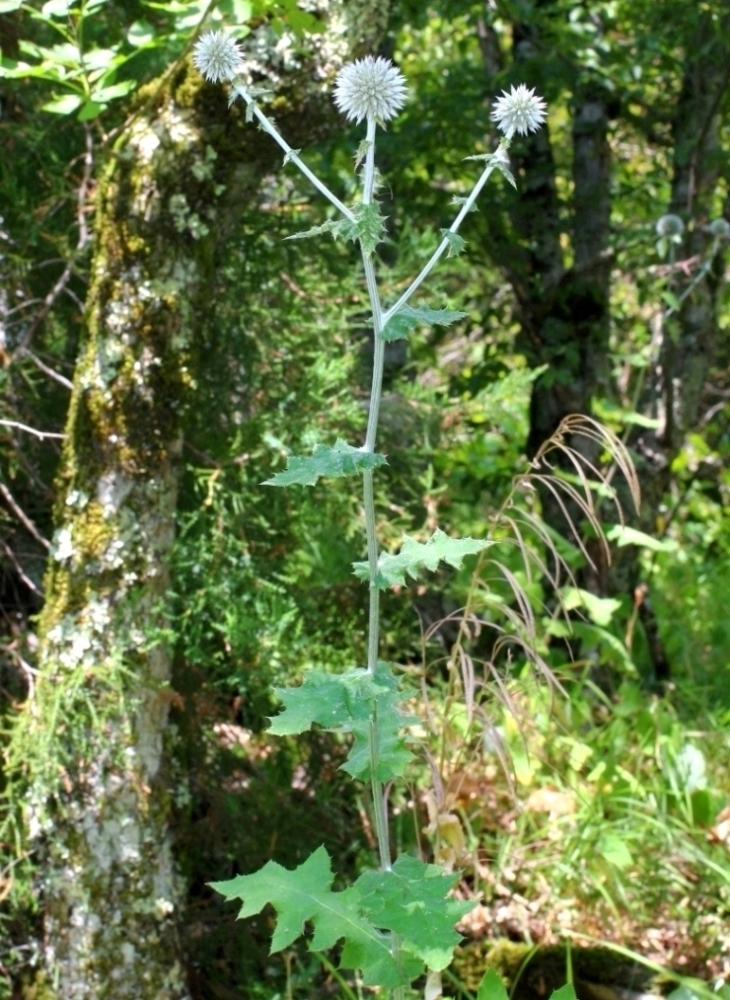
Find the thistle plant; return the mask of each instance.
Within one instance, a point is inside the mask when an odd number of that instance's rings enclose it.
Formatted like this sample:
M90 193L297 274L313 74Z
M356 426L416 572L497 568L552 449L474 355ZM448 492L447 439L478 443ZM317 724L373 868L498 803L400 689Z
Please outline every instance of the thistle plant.
M314 932L309 947L318 952L342 942L341 966L357 970L364 986L380 987L400 999L408 985L427 970L436 977L449 964L459 938L454 926L473 906L449 897L456 876L410 855L391 858L387 788L403 774L413 756L404 731L412 720L403 710L404 695L391 665L379 659L381 591L444 563L459 568L465 556L482 552L491 541L449 537L439 529L424 542L405 536L399 553L380 552L377 539L374 476L387 460L376 448L386 343L405 338L418 325L448 325L464 317L465 313L409 303L441 257L457 255L465 246L458 230L493 171L498 171L513 185L508 153L513 136L537 130L545 119L545 103L523 84L498 98L492 116L503 135L495 152L467 157L483 163L481 174L425 266L394 304L384 305L377 286L375 251L384 234L384 220L375 197L377 174L375 163L376 132L400 111L409 97L405 78L389 60L369 56L344 66L336 79L334 103L350 122L365 123L365 136L355 155L361 181L359 202L348 208L315 176L277 130L258 102L263 93L242 80L243 54L231 36L221 31L204 34L194 48L194 64L209 81L231 83L230 101L244 100L247 120L256 122L283 150L285 163L292 162L336 209L339 217L288 238L303 239L326 233L359 244L372 321L374 346L370 402L364 442L357 446L338 439L333 445L317 444L311 456L289 457L286 470L276 474L264 484L276 487L313 486L320 478L361 477L367 559L354 563L354 574L368 584L369 606L366 664L337 675L315 669L308 670L300 687L276 690L284 708L272 721L268 731L276 735L300 734L315 725L353 736L344 771L369 786L379 855L379 869L364 872L351 887L333 892L331 862L323 846L293 872L271 861L257 872L212 885L228 899L242 900L241 917L253 915L270 903L278 913L271 951L287 948L310 922ZM431 984L430 996L439 995Z

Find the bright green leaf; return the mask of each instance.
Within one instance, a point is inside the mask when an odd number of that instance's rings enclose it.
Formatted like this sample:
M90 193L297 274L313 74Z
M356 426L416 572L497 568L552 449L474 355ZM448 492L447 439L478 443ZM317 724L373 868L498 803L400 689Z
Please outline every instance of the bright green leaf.
M276 474L262 484L282 487L292 485L314 485L320 477L335 478L359 474L387 463L385 456L366 451L349 445L339 438L333 447L320 444L315 446L312 457L302 457L290 456L287 460L287 470Z
M590 618L594 623L600 626L607 626L611 621L615 612L620 608L621 604L620 600L612 598L601 598L583 589L570 587L565 590L563 596L563 604L567 611L579 607L584 607Z
M274 688L275 693L282 701L284 709L270 721L269 732L275 735L292 735L308 731L314 723L330 729L351 731L353 720L368 720L376 695L389 690L387 686L378 683L367 670L357 669L338 675L311 668L306 674L301 686L294 688Z
M57 114L67 115L74 111L81 105L83 100L81 96L76 94L66 94L52 100L42 105L42 110Z
M344 938L345 942L341 959L342 967L361 969L364 984L394 987L402 983L403 979L390 952L389 937L378 930L362 915L359 905L359 894L354 886L337 893L331 890L333 877L329 855L324 847L320 847L301 865L291 872L271 860L256 873L238 876L228 881L211 883L211 887L229 900L240 899L243 903L238 915L239 919L257 914L270 903L278 915L271 947L272 952L281 951L302 935L306 923L310 921L315 931L309 946L312 951L320 951L331 948Z
M477 1000L508 1000L508 994L500 976L494 969L488 969L485 973L479 985L477 996Z
M576 1000L576 995L574 986L572 983L568 983L558 989L554 990L549 1000Z
M17 9L21 6L22 0L0 0L0 14L10 13L12 11Z
M416 325L421 324L428 326L435 325L447 326L467 316L465 312L442 309L443 310L434 310L427 306L415 308L405 306L389 319L380 336L381 340L392 341L405 338Z
M402 732L404 725L417 720L404 716L399 710L398 705L402 699L396 692L384 694L377 698L375 705L375 743L376 747L374 777L379 781L384 783L402 776L415 755L406 746L405 737ZM370 734L371 720L354 721L352 727L354 741L347 758L340 768L353 777L366 783L373 777L373 758L371 753Z
M623 839L613 832L606 832L601 835L597 846L598 852L607 862L620 870L624 870L633 864L633 857L629 849Z
M622 525L614 525L605 535L611 541L616 542L619 547L634 545L658 552L675 552L678 548L677 542L672 539L657 539L637 529Z
M405 535L400 554L381 553L378 562L378 572L375 585L381 589L396 585L406 585L406 575L415 578L421 570L434 571L440 562L444 562L459 570L465 556L478 553L493 543L488 540L478 540L470 538L452 539L438 528L433 535L424 543ZM365 581L369 581L369 568L367 562L358 562L353 564L356 577Z
M439 866L425 863L409 855L400 855L390 871L365 871L354 885L360 892L362 910L376 927L398 934L401 939L401 945L433 970L442 971L451 963L454 949L461 939L454 926L476 904L446 898L457 877L453 873L447 874Z

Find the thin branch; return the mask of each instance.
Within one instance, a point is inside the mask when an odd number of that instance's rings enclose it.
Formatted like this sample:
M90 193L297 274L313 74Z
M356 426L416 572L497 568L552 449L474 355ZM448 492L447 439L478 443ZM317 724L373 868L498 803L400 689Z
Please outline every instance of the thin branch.
M14 427L29 433L37 437L41 440L45 440L46 438L65 439L66 435L61 433L49 432L43 432L17 421L4 419L0 419L0 425L10 427Z
M0 492L8 505L12 511L28 532L48 550L50 551L51 546L49 541L41 534L31 519L27 516L4 483L0 482Z

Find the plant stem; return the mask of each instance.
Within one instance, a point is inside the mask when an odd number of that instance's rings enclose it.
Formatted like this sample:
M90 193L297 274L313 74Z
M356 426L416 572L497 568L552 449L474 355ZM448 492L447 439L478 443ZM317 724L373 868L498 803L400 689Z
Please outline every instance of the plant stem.
M269 119L260 109L253 97L246 92L244 88L238 87L238 92L246 101L253 114L258 120L263 130L269 134L285 152L285 160L293 162L302 173L349 221L354 222L355 216L351 209L344 205L306 165L298 155L298 151L293 149L279 133Z
M363 494L369 573L369 605L367 670L374 675L377 669L380 625L380 591L378 585L378 550L374 496L374 471L370 470L363 473ZM374 345L370 403L364 451L373 452L375 447L383 378L385 343L380 336L383 326L383 317L372 255L363 251L362 259L372 316ZM379 764L377 726L377 714L374 709L369 725L369 744L374 821L382 871L391 871L391 864L387 801L382 782L377 776ZM362 203L367 206L372 200L375 182L375 167L374 160L376 123L374 117L368 117L366 139L367 147L365 159ZM391 934L391 953L396 963L400 967L400 939L397 934ZM404 1000L404 987L396 987L392 992L393 1000Z
M412 295L428 276L437 262L450 246L449 241L445 236L434 253L417 277L412 282L396 303L387 310L382 317L383 325L405 305ZM496 166L493 160L488 162L470 194L447 232L451 234L456 234L463 220L471 209L479 194ZM503 139L499 147L496 155L502 151L506 152L509 146L509 140Z

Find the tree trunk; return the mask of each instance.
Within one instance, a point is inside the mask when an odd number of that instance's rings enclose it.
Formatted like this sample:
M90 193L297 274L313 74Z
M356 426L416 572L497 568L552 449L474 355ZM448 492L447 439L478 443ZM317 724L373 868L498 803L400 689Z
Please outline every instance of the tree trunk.
M241 204L249 200L262 174L281 161L275 144L246 122L243 108L228 109L226 94L185 67L164 88L149 86L114 150L99 186L93 278L86 311L87 340L76 369L57 507L53 557L46 581L38 681L17 723L9 754L27 785L25 823L41 867L46 992L60 1000L182 1000L189 995L176 929L186 888L176 870L171 822L176 795L172 733L166 723L175 694L170 685L170 624L165 615L169 552L173 542L184 413L194 387L197 359L204 350L218 257ZM345 60L374 48L386 25L386 0L328 3L329 29L315 38L315 57L283 73L273 49L266 65L258 39L256 73L270 73L279 101L277 116L294 145L332 128L330 91L333 75Z

